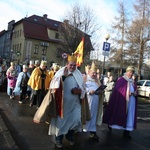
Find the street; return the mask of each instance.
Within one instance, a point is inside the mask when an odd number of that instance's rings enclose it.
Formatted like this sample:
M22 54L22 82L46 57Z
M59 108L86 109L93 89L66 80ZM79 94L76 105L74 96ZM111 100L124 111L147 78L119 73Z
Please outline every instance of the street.
M54 137L48 135L48 131L49 125L45 123L37 124L33 122L33 117L37 109L34 107L29 107L29 100L25 100L23 104L19 104L17 99L10 100L6 93L0 93L0 115L4 121L4 122L15 142L19 150L52 150L56 149L55 144ZM131 134L132 140L123 139L122 134L123 132L120 130L113 130L111 134L108 132L107 125L104 124L98 127L99 142L94 141L88 138L89 133L75 133L75 145L71 147L66 139L64 139L64 150L74 149L83 150L88 149L99 150L148 150L150 147L150 100L143 98L139 98L138 105L138 119L137 130L134 130ZM7 149L9 150L18 149L15 147L8 148L3 146L4 141L0 138L0 150ZM0 134L1 136L1 131Z

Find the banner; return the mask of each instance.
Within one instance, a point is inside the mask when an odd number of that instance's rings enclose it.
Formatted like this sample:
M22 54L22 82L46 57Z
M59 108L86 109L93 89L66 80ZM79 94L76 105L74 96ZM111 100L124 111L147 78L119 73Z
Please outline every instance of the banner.
M77 57L77 63L76 61L77 66L80 66L83 61L83 55L84 41L84 37L83 37L76 50L74 53Z

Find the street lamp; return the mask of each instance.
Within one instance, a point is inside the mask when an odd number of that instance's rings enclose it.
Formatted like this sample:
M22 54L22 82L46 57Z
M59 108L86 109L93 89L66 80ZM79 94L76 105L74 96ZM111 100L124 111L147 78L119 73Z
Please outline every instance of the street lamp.
M110 47L110 43L107 42L109 40L110 36L111 35L107 34L103 37L105 37L106 42L104 42L103 44L103 48L104 54L103 52L104 58L102 71L102 75L104 75L105 63L105 56L107 55L106 51L108 51L109 53Z

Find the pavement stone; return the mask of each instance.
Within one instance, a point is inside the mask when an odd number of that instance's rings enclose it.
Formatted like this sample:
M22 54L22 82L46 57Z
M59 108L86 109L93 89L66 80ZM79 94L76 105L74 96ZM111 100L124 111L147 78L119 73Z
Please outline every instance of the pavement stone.
M2 115L2 110L0 110L0 150L19 150L19 149L9 131L3 120Z

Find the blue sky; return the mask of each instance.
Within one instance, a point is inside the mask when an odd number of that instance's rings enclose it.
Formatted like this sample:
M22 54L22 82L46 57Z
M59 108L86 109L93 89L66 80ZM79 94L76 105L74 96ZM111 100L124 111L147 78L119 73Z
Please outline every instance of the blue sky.
M48 18L60 21L63 21L66 11L71 8L72 5L77 2L82 5L87 4L93 10L95 15L98 20L96 21L100 24L101 28L101 31L97 31L98 38L97 36L96 39L98 39L99 46L96 48L102 50L102 45L105 39L104 36L107 34L115 15L116 15L118 3L119 0L0 0L0 31L5 30L3 29L7 30L7 26L8 24L11 20L15 20L16 22L23 18L27 16L37 15L42 16L47 13L48 17ZM123 0L128 8L131 9L132 5L131 5L134 0ZM110 38L109 42L112 39ZM103 37L101 36L104 35Z
M119 0L0 0L0 31L5 30L7 29L7 25L9 21L13 20L17 21L25 17L26 16L30 16L34 14L41 16L43 16L43 14L48 14L48 18L60 21L64 18L64 15L67 9L70 9L71 5L72 5L76 2L78 2L82 5L87 3L94 11L95 15L97 16L98 20L105 28L106 31L107 29L107 25L108 27L111 23L113 17L114 17L116 9L117 4ZM134 0L124 0L128 5L130 3Z

